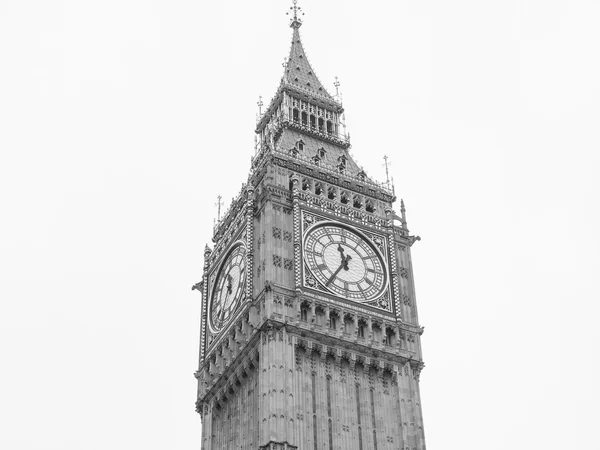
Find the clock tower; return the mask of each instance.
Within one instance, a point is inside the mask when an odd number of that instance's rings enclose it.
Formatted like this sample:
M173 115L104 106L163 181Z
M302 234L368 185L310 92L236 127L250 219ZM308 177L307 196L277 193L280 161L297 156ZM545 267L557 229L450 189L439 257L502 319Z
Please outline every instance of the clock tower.
M331 96L318 79L305 54L299 32L302 23L295 0L291 12L292 43L279 88L257 123L257 152L252 161L248 179L214 231L213 248L205 247L203 280L193 287L202 293L202 309L196 409L202 420L202 449L279 450L419 450L426 449L418 379L423 366L420 339L423 330L418 321L410 246L419 238L408 234L404 204L400 200L400 216L394 212L395 196L388 183L381 184L368 177L349 154L350 142L344 126L344 109L337 96Z

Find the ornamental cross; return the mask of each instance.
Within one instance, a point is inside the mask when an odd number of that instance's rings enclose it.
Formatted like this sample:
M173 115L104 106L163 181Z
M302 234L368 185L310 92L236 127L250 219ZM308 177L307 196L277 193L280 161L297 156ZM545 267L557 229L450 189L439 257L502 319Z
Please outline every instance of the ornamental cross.
M297 22L301 23L301 22L298 18L298 13L300 12L303 16L302 8L297 5L297 0L293 0L293 6L289 8L291 9L289 10L293 11L293 16L292 23ZM291 13L287 12L286 15L290 14Z

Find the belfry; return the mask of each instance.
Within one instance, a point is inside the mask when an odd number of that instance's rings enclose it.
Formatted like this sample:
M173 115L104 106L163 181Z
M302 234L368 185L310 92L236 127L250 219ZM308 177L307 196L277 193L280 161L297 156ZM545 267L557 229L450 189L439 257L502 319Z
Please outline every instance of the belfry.
M350 142L344 126L344 109L338 97L330 95L318 79L305 54L299 31L302 24L300 10L295 1L291 10L292 43L279 88L256 122L257 148L246 183L214 228L213 248L205 247L202 281L193 287L202 293L202 309L196 409L202 420L202 449L279 450L424 450L425 444L418 377L423 367L420 340L423 330L418 321L410 246L419 238L408 233L404 203L400 200L400 216L393 211L396 196L388 183L377 183L366 174L349 154Z

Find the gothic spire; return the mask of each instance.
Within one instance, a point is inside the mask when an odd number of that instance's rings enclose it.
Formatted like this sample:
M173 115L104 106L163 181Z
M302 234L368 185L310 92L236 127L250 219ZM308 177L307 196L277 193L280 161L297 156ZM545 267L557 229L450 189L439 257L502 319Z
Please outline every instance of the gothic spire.
M288 59L285 65L285 72L283 78L283 83L289 86L295 87L307 93L325 98L336 103L324 87L317 77L309 62L303 47L300 36L299 29L302 24L302 20L298 17L301 13L301 9L297 4L297 0L293 0L294 5L290 9L293 15L290 22L290 26L293 30L292 42Z

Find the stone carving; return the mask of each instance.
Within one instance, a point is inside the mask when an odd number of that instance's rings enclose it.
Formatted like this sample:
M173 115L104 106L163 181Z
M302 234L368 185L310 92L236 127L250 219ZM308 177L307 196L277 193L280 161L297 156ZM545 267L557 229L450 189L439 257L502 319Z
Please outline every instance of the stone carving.
M309 273L305 271L305 285L312 288L316 288L317 287L317 283L313 276Z
M281 267L282 265L282 260L281 256L277 255L273 255L273 265L276 267Z

